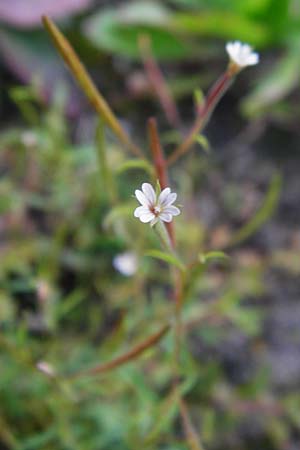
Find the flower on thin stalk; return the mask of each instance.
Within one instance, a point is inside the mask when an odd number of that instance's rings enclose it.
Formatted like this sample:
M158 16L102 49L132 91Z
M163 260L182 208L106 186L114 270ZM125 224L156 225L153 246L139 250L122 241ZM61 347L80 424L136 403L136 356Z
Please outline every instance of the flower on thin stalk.
M167 186L158 196L155 192L151 184L147 183L142 183L142 190L135 190L135 196L142 206L137 207L134 212L134 216L140 219L141 222L146 223L150 222L151 226L155 225L159 220L165 222L171 222L173 217L179 215L180 211L177 207L173 205L177 197L177 193L171 193L171 189Z
M228 42L226 45L226 50L229 56L230 60L230 68L233 74L237 73L242 69L248 66L255 65L259 62L259 54L253 51L252 47L248 44L242 43L239 40L234 42Z

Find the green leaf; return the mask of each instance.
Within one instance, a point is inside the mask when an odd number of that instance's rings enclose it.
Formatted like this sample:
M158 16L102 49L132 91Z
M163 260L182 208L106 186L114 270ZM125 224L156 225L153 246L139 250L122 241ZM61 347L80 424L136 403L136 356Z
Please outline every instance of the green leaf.
M282 177L278 173L273 176L270 184L269 189L261 206L252 219L236 233L232 239L231 244L236 244L241 242L247 239L261 227L272 215L277 207L281 190L282 181Z
M86 35L92 42L95 46L113 53L120 53L125 56L137 59L140 59L139 36L147 34L151 40L153 52L156 58L162 58L171 60L184 58L189 54L191 49L184 43L180 37L176 37L172 30L168 28L169 19L169 15L166 9L153 2L145 2L142 6L141 2L135 2L118 9L102 11L88 19L84 25L84 31Z
M127 203L120 205L117 206L112 209L111 210L105 218L103 223L104 227L108 227L112 225L115 221L120 219L121 218L131 216L133 215L133 212L136 206L137 205L132 202L129 203Z
M148 173L151 177L154 175L154 168L151 163L145 160L135 159L131 159L126 161L117 167L116 171L117 175L127 171L128 170L132 170L139 169L143 170Z
M201 254L201 252L198 256L199 260L202 264L205 264L211 261L216 261L216 260L220 261L229 260L229 256L224 253L225 252L219 251L212 251L205 254Z
M249 42L250 44L259 46L266 45L270 40L270 33L268 29L265 25L252 20L230 11L207 11L200 13L195 13L191 14L187 13L175 13L172 20L172 27L174 30L191 34L202 36L211 36L226 39L238 39L242 41Z
M154 249L152 250L146 251L145 256L147 256L155 258L163 261L171 265L173 265L180 269L183 273L186 269L184 265L176 256L159 250Z
M186 295L189 296L193 290L198 279L202 277L206 269L209 262L215 262L213 261L222 262L230 259L224 252L218 251L213 251L204 254L199 252L198 257L198 261L191 265L189 269L185 287L186 291Z
M269 112L273 104L281 100L293 90L299 84L300 70L299 49L293 49L283 56L261 79L257 81L255 89L241 102L241 109L243 114L249 117L262 116L264 113Z
M195 141L200 144L203 149L206 153L209 153L210 149L210 145L208 139L203 135L201 134L196 136Z

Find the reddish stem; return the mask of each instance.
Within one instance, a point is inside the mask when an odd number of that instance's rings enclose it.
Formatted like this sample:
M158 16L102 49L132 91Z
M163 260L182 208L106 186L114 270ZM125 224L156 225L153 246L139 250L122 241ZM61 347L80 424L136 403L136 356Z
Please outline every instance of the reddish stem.
M154 164L156 170L156 174L160 184L161 189L165 188L169 185L167 167L162 147L161 146L157 128L157 123L155 118L150 118L148 121L148 130L150 143L150 147ZM174 227L172 222L166 224L167 229L173 248L175 245L175 236Z
M188 151L194 142L197 135L202 131L209 119L216 105L221 98L225 93L230 86L233 78L229 71L226 71L216 82L210 90L203 106L200 110L193 126L189 132L187 136L180 146L176 149L167 160L167 164L168 166L174 163L177 159Z
M161 70L155 59L152 51L151 42L150 38L146 35L140 36L139 42L141 50L141 54L143 61L145 70L149 80L159 100L167 118L171 126L178 128L180 125L180 119L176 104L174 100Z

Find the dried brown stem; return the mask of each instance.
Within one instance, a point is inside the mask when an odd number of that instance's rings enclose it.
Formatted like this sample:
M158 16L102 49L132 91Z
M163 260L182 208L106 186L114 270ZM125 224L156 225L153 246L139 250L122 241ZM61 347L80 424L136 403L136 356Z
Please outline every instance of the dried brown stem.
M44 15L42 18L44 26L50 35L56 47L84 92L97 112L120 140L135 156L143 158L143 154L139 147L134 144L129 136L123 128L108 104L93 82L79 58L67 39L63 35L50 18Z

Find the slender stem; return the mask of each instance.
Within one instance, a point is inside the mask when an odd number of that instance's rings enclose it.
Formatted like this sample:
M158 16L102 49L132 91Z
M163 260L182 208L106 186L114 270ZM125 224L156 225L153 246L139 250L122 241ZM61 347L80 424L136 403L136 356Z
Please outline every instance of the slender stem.
M160 183L161 188L163 189L168 186L169 183L168 178L168 174L163 149L162 149L158 133L157 123L156 118L152 117L148 119L148 131L150 144L150 148L153 160L155 166L156 172L157 177Z
M109 126L122 143L134 154L138 157L144 158L143 154L139 147L133 142L127 133L123 128L108 104L97 88L74 50L67 39L63 35L49 17L43 16L43 24L53 40L56 47L74 76L77 81L95 109Z
M158 98L165 113L166 117L172 127L178 128L180 125L180 118L178 110L175 102L161 70L153 54L150 37L147 35L141 35L139 41L141 51L141 55L144 65L145 70L151 84Z
M209 119L214 109L218 102L229 88L232 82L233 78L231 73L228 69L216 82L211 89L208 94L205 102L197 117L195 122L184 141L182 143L171 155L167 160L167 165L169 166L173 164L177 159L188 151L193 144L197 135L202 131Z
M156 225L155 223L154 229L157 234L159 238L163 248L167 251L171 253L174 253L174 249L168 232L165 225L160 221L158 221Z
M180 379L180 357L181 349L182 327L181 311L182 307L184 294L183 289L183 276L180 270L173 268L171 270L171 275L173 279L174 285L174 353L174 387L176 390ZM165 226L162 222L158 222L154 228L158 235L160 239L162 245L168 252L174 253L174 249L171 242Z
M105 140L105 129L104 125L103 120L100 120L96 130L96 140L97 152L99 167L100 176L101 176L104 189L107 191L109 197L112 204L116 204L117 199L116 188L112 174L107 161L106 143Z
M150 118L148 121L148 131L150 144L150 148L154 165L156 171L156 175L159 181L161 188L163 189L169 185L168 174L166 162L163 150L160 141L157 127L157 123L155 118ZM174 226L172 222L166 224L170 239L173 247L175 247L175 231Z
M160 330L150 336L143 341L137 344L128 351L107 362L90 369L80 372L71 375L71 378L76 378L87 375L88 376L92 376L102 374L119 367L135 359L143 353L148 349L154 346L163 338L170 328L170 324L164 324L160 329Z
M180 413L182 418L184 430L187 440L188 445L191 450L204 450L204 448L196 431L193 425L189 414L188 409L183 399L181 398L180 397L179 403L180 409Z
M175 327L174 331L175 335L174 342L174 384L176 388L178 384L180 379L180 368L181 352L182 330L182 326L181 309L183 301L183 281L181 272L178 270L173 270L174 288L174 296L175 304L174 309L175 323Z

